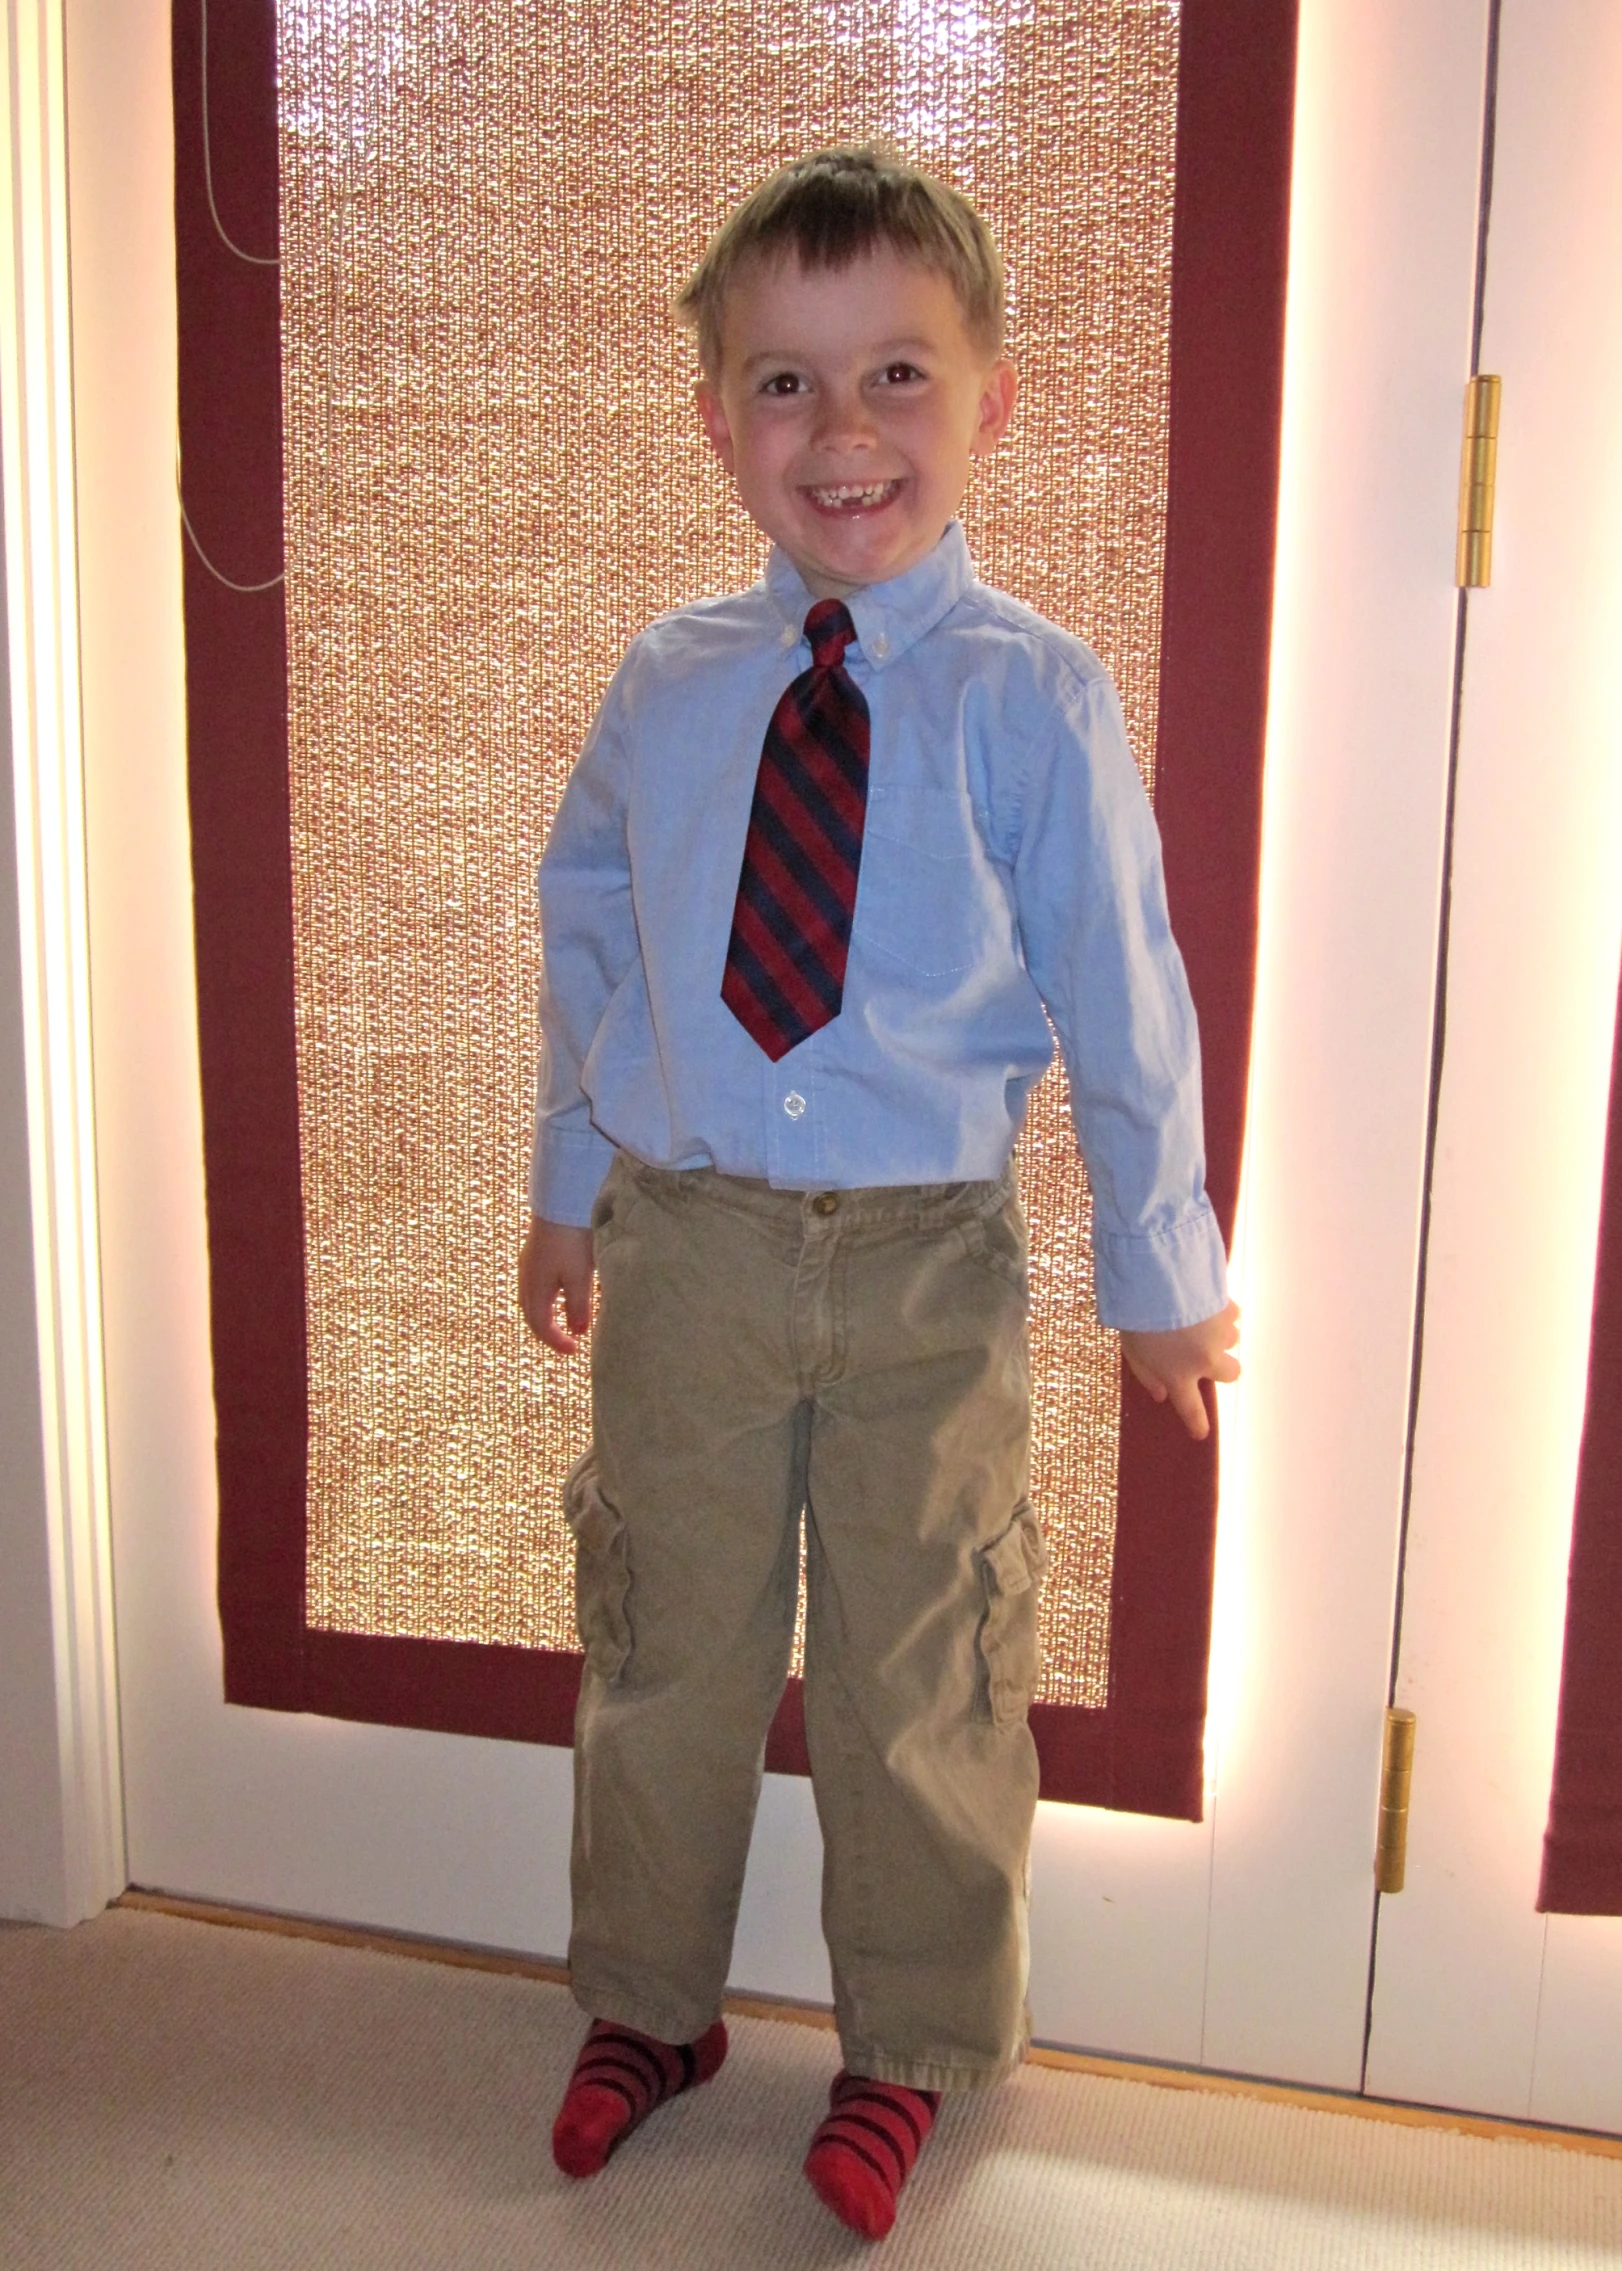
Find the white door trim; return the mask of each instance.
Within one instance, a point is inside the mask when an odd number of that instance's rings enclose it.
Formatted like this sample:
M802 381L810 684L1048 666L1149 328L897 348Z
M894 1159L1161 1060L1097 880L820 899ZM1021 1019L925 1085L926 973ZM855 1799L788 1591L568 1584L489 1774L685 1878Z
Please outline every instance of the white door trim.
M126 1883L113 1612L92 1092L89 945L80 704L63 27L60 0L11 0L0 62L0 471L3 475L10 730L15 799L23 1024L48 1557L62 1878L50 1921L68 1923L97 1912Z

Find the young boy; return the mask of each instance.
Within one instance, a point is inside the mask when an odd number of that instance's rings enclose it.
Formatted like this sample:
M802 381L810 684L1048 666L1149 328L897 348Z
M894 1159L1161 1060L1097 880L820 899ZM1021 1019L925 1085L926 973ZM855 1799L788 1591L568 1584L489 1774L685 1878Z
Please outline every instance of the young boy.
M584 2176L663 2098L714 2073L726 2051L719 2014L767 1733L790 1659L803 1516L808 1584L805 1723L825 1852L823 1907L844 2063L805 2167L822 2200L855 2231L882 2237L944 2091L995 2084L1026 2052L1026 1863L1038 1785L1026 1711L1037 1676L1036 1601L1046 1553L1029 1503L1025 1236L1008 1164L1027 1100L1060 1035L1094 1194L1097 1302L1136 1375L1203 1437L1202 1381L1237 1377L1221 1243L1203 1188L1197 1034L1166 919L1156 835L1107 674L1085 645L975 579L955 513L972 467L1004 434L1015 400L996 247L964 199L877 149L822 152L771 177L724 225L678 305L698 334L704 431L774 551L752 590L676 611L632 641L573 773L541 866L544 1052L522 1304L543 1342L570 1351L593 1314L594 1445L567 1481L585 1667L576 1730L572 1988L593 2023L557 2119L556 2160Z

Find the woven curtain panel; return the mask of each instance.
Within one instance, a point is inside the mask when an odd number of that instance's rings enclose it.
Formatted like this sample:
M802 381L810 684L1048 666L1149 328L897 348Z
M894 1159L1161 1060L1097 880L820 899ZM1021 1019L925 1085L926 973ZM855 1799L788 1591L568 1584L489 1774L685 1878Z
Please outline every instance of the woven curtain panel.
M702 445L690 398L696 366L667 304L728 208L775 164L818 143L883 135L969 192L1004 247L1024 397L1010 444L978 473L965 518L980 573L1089 639L1116 674L1139 759L1154 751L1166 489L1167 374L1178 7L1167 0L720 0L535 6L512 0L284 0L278 15L283 435L296 1021L309 1349L308 1624L332 1632L573 1649L571 1558L557 1487L588 1430L587 1372L529 1344L513 1296L537 1042L534 865L593 708L628 638L657 612L753 579L763 548ZM1056 1557L1047 1606L1045 1701L1105 1704L1119 1422L1116 1347L1094 1322L1087 1198L1057 1071L1037 1095L1019 1166L1034 1231L1035 1491Z
M1622 998L1620 994L1613 1054L1585 1412L1578 1470L1553 1779L1538 1908L1565 1914L1622 1916Z

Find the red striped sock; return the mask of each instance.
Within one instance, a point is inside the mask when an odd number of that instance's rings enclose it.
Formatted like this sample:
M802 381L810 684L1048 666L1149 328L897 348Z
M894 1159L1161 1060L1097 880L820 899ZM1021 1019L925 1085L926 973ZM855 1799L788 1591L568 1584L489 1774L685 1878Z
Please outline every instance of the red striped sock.
M933 2126L940 2093L854 2076L842 2070L830 2089L830 2111L815 2134L804 2165L805 2174L821 2200L846 2226L871 2240L883 2239L894 2223L899 2195Z
M553 2131L553 2156L558 2167L574 2178L596 2174L622 2140L665 2100L714 2076L727 2053L727 2030L719 2019L692 2044L670 2045L633 2029L597 2019L592 2025L576 2061Z

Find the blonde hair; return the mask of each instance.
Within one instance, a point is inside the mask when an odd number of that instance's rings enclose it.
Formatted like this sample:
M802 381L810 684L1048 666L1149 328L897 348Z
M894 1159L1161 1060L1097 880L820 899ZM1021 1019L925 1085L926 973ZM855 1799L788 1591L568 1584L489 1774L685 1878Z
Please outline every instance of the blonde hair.
M679 321L696 332L702 366L712 378L719 369L724 301L741 268L753 261L793 255L805 269L839 269L876 248L887 248L946 278L956 294L970 338L991 360L1002 350L1005 322L1004 276L1000 254L986 225L961 193L909 164L883 144L824 149L783 167L766 179L734 210L709 244L697 269L674 303Z

